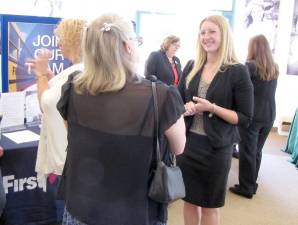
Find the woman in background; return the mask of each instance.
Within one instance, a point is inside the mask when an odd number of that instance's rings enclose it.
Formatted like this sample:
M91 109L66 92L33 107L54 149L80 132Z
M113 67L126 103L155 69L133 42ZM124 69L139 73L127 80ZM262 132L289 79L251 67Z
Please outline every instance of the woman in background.
M61 87L67 80L69 75L76 71L82 71L81 56L81 42L83 29L87 21L74 19L61 20L54 32L58 38L58 43L63 56L70 61L73 65L69 67L56 76L49 69L48 64L51 57L51 52L46 49L42 49L39 53L36 59L29 61L33 66L35 72L38 92L38 97L42 114L42 119L41 138L38 149L38 153L36 165L36 171L40 179L45 176L51 173L61 175L66 157L67 137L66 131L63 120L58 111L56 105L61 95Z
M54 76L48 65L51 57L51 52L47 49L40 50L36 59L28 60L28 62L32 64L36 77L39 104L42 112L42 117L40 138L35 169L38 181L42 183L46 186L48 176L51 183L57 183L60 178L58 180L56 175L61 175L65 163L67 143L67 131L65 127L63 119L60 115L56 107L56 105L61 95L61 87L67 80L69 75L82 70L82 66L81 61L82 57L81 50L81 42L83 29L85 28L86 22L85 20L75 19L65 19L60 22L55 30L55 33L58 38L58 44L61 50L63 57L69 60L73 65L69 67L60 73ZM58 208L58 220L61 220L64 206L60 203L58 203L58 207L62 207L62 209Z
M178 85L182 71L181 70L181 64L179 58L175 56L176 52L180 47L180 40L177 36L171 35L164 39L163 43L162 43L159 51L152 52L146 62L145 69L145 76L147 77L151 75L156 75L157 79L168 85L178 86Z
M275 120L276 109L275 102L275 95L277 84L277 80L279 73L278 67L273 58L268 41L264 35L258 35L250 39L248 50L247 62L246 64L249 70L254 88L254 114L252 122L248 128L243 127L239 127L240 137L241 135L241 141L239 145L239 186L238 184L230 188L230 191L234 193L251 199L256 192L258 187L257 180L261 162L262 154L262 149Z
M185 225L220 225L220 213L219 208L224 206L225 200L227 179L231 164L232 152L232 145L240 140L237 130L237 125L242 126L248 126L252 116L253 108L253 90L247 69L237 61L234 51L233 42L228 23L224 17L215 15L205 18L200 24L200 29L197 44L197 57L194 62L190 61L186 66L183 72L183 76L179 85L179 89L184 100L186 112L185 117L187 129L187 140L185 150L182 155L177 157L177 163L181 168L185 184L186 192L186 196L184 199L184 217Z
M139 62L138 49L139 40L133 30L132 23L114 14L107 14L99 17L88 26L83 36L83 55L84 69L82 73L76 77L70 77L67 83L63 86L61 98L57 106L63 118L67 121L68 133L68 146L67 157L62 178L61 192L66 203L66 208L62 224L71 225L75 224L118 225L163 225L166 221L166 206L148 199L148 185L153 151L153 139L154 117L151 82L136 75L136 70ZM184 107L180 96L176 88L166 86L160 82L156 83L160 122L160 134L165 135L174 154L183 153L185 141L185 127L183 119Z

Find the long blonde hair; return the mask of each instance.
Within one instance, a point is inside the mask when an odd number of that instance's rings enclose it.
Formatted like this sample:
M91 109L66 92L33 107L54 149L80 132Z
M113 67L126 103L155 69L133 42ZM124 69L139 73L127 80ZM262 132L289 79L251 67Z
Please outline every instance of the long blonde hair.
M132 75L135 71L135 63L132 59L132 56L127 52L125 44L130 40L131 40L134 34L132 23L115 14L105 14L93 21L84 33L83 40L83 53L84 71L75 81L75 90L81 94L86 92L95 95L99 93L117 91L123 88L126 82L126 77Z
M215 24L219 27L221 35L221 43L219 49L219 56L217 61L216 64L215 72L221 71L220 70L222 66L224 66L237 64L239 63L236 56L234 49L234 47L232 37L228 23L224 17L222 16L217 15L213 15L207 17L201 21L200 26L200 30L202 25L206 20ZM200 42L200 34L198 35L197 46L197 56L194 62L194 64L193 68L190 73L187 77L187 85L189 85L190 81L194 78L198 71L202 68L205 63L207 59L207 54Z
M279 70L277 65L274 61L273 58L268 41L264 35L257 35L250 39L248 47L248 50L247 61L254 61L256 65L256 71L261 80L264 80L269 81L277 78L279 74Z

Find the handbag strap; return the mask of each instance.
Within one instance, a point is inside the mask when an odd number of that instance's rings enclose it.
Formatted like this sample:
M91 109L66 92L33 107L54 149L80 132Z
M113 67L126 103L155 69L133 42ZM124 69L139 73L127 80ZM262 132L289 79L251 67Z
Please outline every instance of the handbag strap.
M158 107L157 98L156 83L153 81L151 81L152 91L153 96L154 110L154 145L156 153L156 166L161 160L160 146L159 139L159 124Z

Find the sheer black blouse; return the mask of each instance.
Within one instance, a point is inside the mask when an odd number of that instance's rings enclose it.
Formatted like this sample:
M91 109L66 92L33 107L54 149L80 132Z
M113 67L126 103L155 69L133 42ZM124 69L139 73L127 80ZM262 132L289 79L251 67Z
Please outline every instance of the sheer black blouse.
M166 222L166 206L152 201L147 197L148 185L153 148L153 135L154 117L151 81L135 76L133 80L128 81L123 89L116 92L104 93L94 96L88 94L80 95L75 92L71 79L62 87L62 96L57 106L62 116L68 123L68 152L60 190L66 203L67 210L77 219L88 224L105 225L151 225L159 221ZM184 111L183 102L177 90L161 83L157 83L157 88L160 122L160 130L161 134L175 123Z

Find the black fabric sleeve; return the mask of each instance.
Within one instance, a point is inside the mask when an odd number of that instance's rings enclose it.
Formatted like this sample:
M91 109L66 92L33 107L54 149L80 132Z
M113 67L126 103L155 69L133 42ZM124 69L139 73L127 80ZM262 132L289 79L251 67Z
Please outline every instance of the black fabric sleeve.
M235 77L237 77L236 82L234 88L234 97L235 109L238 116L238 125L245 127L248 127L251 121L252 121L254 106L253 86L251 81L247 67L246 67L242 65L237 65L235 71Z
M72 85L73 77L74 76L69 76L67 82L62 86L61 91L61 96L56 106L57 108L57 109L64 120L67 120L68 110L68 104L70 96L70 90Z
M183 70L181 79L180 80L178 87L178 89L180 93L184 103L186 102L185 97L186 80L188 74L189 74L193 67L194 61L195 60L189 60L185 66Z
M246 62L245 64L249 72L249 74L251 78L255 76L256 76L256 67L255 63L251 62Z
M183 102L181 97L177 89L173 86L169 86L167 91L166 94L165 100L163 105L158 107L163 107L161 108L160 117L160 133L163 133L175 123L181 116L185 111Z
M145 69L144 73L146 78L151 75L155 75L156 77L157 69L157 54L156 52L152 52L149 56L145 64Z

